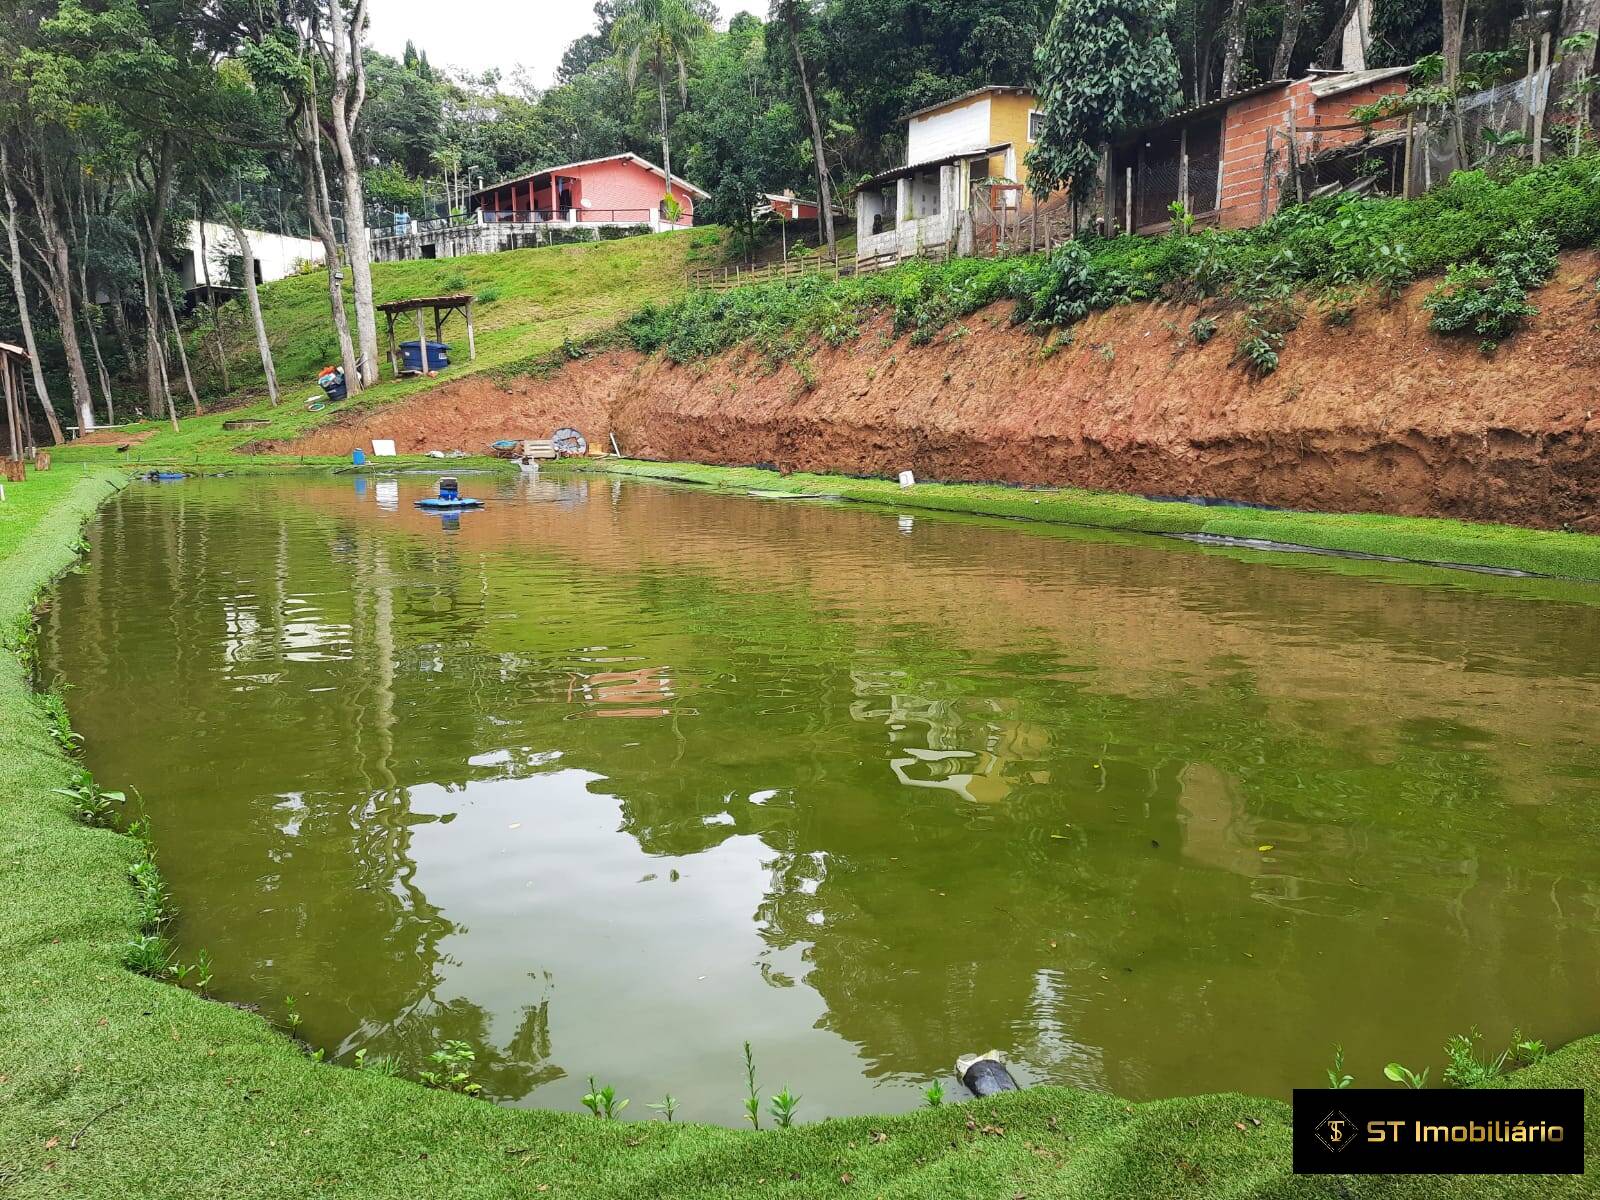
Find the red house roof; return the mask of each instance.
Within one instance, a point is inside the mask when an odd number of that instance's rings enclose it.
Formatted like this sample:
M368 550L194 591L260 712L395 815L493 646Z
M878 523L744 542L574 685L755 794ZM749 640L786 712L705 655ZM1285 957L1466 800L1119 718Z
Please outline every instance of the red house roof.
M624 160L629 160L641 168L661 177L665 184L665 170L633 153L622 153L603 157L564 164L523 174L494 184L471 193L468 200L473 200L509 186L515 186L545 176L577 172L584 167ZM710 199L709 194L675 173L672 178L674 184L700 199Z

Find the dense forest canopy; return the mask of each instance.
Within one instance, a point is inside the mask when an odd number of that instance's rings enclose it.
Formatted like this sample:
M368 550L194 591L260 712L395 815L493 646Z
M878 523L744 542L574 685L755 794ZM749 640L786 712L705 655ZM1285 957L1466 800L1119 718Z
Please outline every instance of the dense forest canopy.
M848 208L851 185L904 159L906 113L986 84L1032 84L1077 106L1063 136L1110 128L1100 107L1117 99L1116 86L1074 86L1063 63L1096 60L1082 41L1099 35L1092 11L1118 12L1140 39L1159 41L1160 88L1139 100L1139 111L1181 105L1339 60L1342 35L1358 0L771 0L765 19L745 14L720 24L714 0L599 0L591 30L568 46L553 79L453 72L433 66L425 40L392 57L370 46L364 0L16 0L0 36L0 176L6 286L0 287L0 336L38 349L31 401L40 428L124 418L130 409L171 417L201 406L187 354L208 354L225 314L207 307L180 323L184 297L173 275L196 219L312 237L349 268L329 275L330 318L338 328L344 365L359 388L375 355L366 228L381 231L400 214L438 216L460 211L479 184L626 150L671 167L711 193L696 218L729 226L737 244L754 238L751 210L762 193L789 189ZM1513 58L1540 24L1568 42L1598 18L1593 0L1372 0L1368 64L1407 63L1443 50L1447 61L1490 50ZM1593 77L1593 43L1569 54L1580 80ZM228 282L251 293L231 313L256 312L252 281L235 269ZM264 375L273 378L264 336L260 338ZM348 287L357 320L344 316Z

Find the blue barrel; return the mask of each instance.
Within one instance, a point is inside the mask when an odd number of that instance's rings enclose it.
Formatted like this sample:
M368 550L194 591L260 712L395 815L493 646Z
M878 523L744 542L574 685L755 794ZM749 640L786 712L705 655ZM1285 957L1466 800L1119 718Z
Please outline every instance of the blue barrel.
M447 344L429 341L427 345L427 369L431 371L443 370L450 365L449 348ZM401 342L401 350L404 368L410 371L418 371L422 369L422 356L421 343L417 341Z
M366 457L364 451L358 448L352 451L352 461L353 465L358 467L364 465L366 461Z

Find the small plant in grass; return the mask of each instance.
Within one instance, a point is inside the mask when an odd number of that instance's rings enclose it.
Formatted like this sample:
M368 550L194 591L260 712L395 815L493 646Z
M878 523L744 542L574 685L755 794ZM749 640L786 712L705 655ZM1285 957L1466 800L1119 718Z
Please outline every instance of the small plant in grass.
M589 1092L582 1097L582 1102L597 1119L614 1120L631 1102L627 1099L618 1099L614 1086L598 1087L592 1074L589 1078Z
M496 287L491 286L485 288L478 293L476 297L476 302L480 304L487 305L494 303L500 299L500 290Z
M935 1080L924 1090L923 1095L926 1106L930 1108L938 1108L943 1106L945 1095L945 1090L941 1082Z
M778 1128L789 1128L793 1126L800 1098L785 1088L771 1098L770 1112Z
M1344 1055L1342 1046L1336 1044L1333 1051L1333 1064L1327 1071L1328 1086L1332 1089L1340 1090L1349 1088L1353 1082L1353 1077L1344 1071Z
M1519 1029L1512 1034L1511 1058L1519 1066L1529 1066L1542 1061L1548 1053L1545 1043L1538 1039L1524 1039Z
M483 1087L471 1079L470 1069L475 1063L476 1055L469 1043L457 1040L448 1040L430 1055L429 1060L432 1066L419 1072L418 1079L427 1087L472 1096L480 1095Z
M354 1057L354 1068L390 1078L400 1075L400 1067L397 1059L389 1055L370 1056L366 1047L356 1050Z
M461 271L455 271L444 278L442 285L448 292L458 293L468 285L466 277Z
M1419 1073L1414 1072L1397 1062L1391 1062L1384 1069L1384 1074L1390 1081L1403 1084L1407 1087L1420 1090L1426 1087L1429 1071L1426 1067Z
M172 952L170 944L165 937L157 933L148 933L132 940L125 945L122 954L123 965L132 971L152 978L161 978L167 974L172 964Z
M760 1130L760 1098L751 1043L747 1040L743 1046L746 1081L746 1096L744 1103L746 1118L755 1130Z
M213 963L208 951L203 948L199 951L195 966L195 985L197 990L202 993L207 992L214 979Z
M302 1015L299 1011L296 1000L293 996L286 996L284 1001L285 1023L292 1034L298 1035L298 1031L303 1021Z
M73 801L77 817L85 824L99 828L111 828L115 823L120 807L126 804L127 796L123 792L102 790L88 771L79 771L72 786L54 789L56 793L67 797Z
M649 1103L648 1107L661 1114L668 1123L673 1123L678 1106L678 1100L670 1093L666 1093L660 1103Z
M1478 1046L1483 1036L1475 1026L1466 1034L1455 1034L1445 1043L1445 1051L1448 1062L1443 1074L1444 1081L1456 1087L1463 1088L1480 1086L1500 1076L1504 1071L1512 1053L1509 1048L1495 1057L1479 1057Z
M1210 317L1199 317L1190 324L1189 333L1191 340L1198 346L1203 346L1213 339L1217 331L1218 326L1216 320Z
M73 730L64 698L58 692L50 691L38 696L39 706L48 723L49 732L52 738L62 750L68 753L76 753L83 743L83 737Z
M137 898L140 930L154 932L171 917L170 893L163 876L153 859L146 857L129 868L129 876Z

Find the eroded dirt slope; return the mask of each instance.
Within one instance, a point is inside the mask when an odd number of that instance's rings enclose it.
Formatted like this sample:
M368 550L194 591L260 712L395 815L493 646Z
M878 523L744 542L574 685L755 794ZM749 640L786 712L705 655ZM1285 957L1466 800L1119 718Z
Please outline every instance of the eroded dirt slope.
M499 437L546 437L559 425L574 425L601 445L612 432L630 457L882 475L909 469L928 479L1069 485L1143 494L1224 497L1302 509L1444 515L1545 526L1600 527L1600 302L1594 289L1600 254L1567 255L1556 279L1533 298L1542 312L1491 356L1469 339L1443 338L1428 331L1421 284L1392 305L1363 304L1347 326L1331 325L1313 309L1289 339L1276 374L1256 380L1235 360L1234 314L1212 308L1220 329L1209 345L1194 346L1188 328L1201 309L1176 305L1136 305L1097 315L1074 328L1071 347L1044 355L1039 334L1011 327L1007 305L985 310L923 348L890 337L884 324L839 349L819 348L806 371L741 350L685 367L618 351L574 364L546 379L467 379L270 450L341 454L376 437L395 438L402 452L478 448Z

